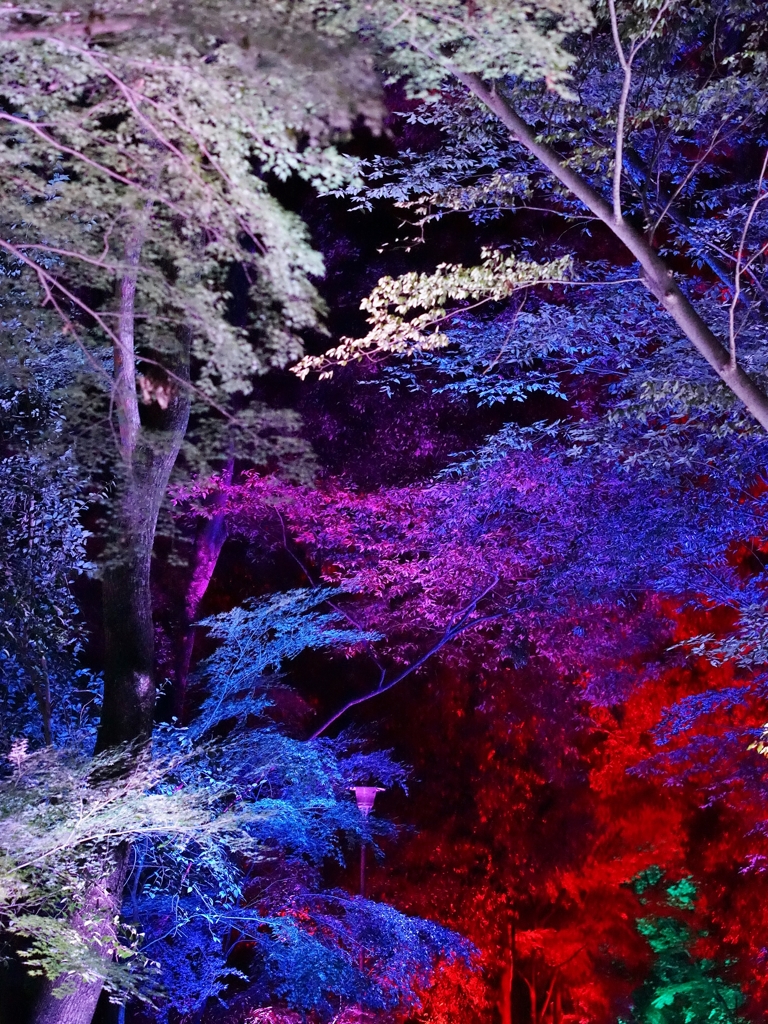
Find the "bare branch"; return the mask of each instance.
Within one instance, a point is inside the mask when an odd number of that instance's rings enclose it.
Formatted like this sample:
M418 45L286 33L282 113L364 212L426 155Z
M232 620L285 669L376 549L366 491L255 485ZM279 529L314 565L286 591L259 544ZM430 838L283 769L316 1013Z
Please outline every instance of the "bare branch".
M387 683L383 682L386 676L382 676L376 689L349 701L320 726L310 737L310 741L316 739L349 710L390 690L427 662L435 654L464 631L486 622L498 619L503 613L472 618L479 602L484 598L498 585L500 577L496 576L490 585L475 597L452 617L439 640L430 647L426 652Z
M736 255L736 264L734 275L733 295L729 307L729 342L731 366L736 367L737 363L735 314L741 292L742 265L744 250L747 243L747 236L758 207L768 196L768 192L763 192L763 185L768 164L768 149L762 164L757 186L757 193L746 218L741 235ZM767 242L760 249L748 262L749 267L768 246Z
M619 33L615 0L608 0L612 34L615 48L623 71L623 80L618 109L615 148L613 178L613 212L614 220L618 223L622 220L621 197L621 180L623 160L624 129L627 103L631 86L632 72L632 52L628 61L624 52Z
M618 107L613 176L613 216L617 225L622 219L621 196L621 185L626 112L632 80L632 68L634 59L638 53L652 37L655 30L670 5L671 0L665 0L644 36L632 44L628 55L625 54L620 37L615 0L608 0L612 37L623 74L622 88Z

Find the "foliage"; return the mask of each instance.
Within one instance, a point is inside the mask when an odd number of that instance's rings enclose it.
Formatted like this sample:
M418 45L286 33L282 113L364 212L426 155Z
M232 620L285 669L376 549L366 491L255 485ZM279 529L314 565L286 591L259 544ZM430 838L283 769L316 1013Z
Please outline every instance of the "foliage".
M652 969L642 988L635 996L632 1019L650 1024L664 1024L669 1021L707 1020L726 1023L743 1019L738 1011L744 1002L740 988L728 983L718 976L716 964L695 954L696 936L689 923L696 899L696 887L689 878L663 887L663 873L652 869L638 877L634 885L642 903L647 904L654 889L662 896L662 905L653 916L640 918L636 925L654 953ZM675 916L661 916L664 902L668 909L679 913Z
M376 361L388 355L411 355L416 351L430 352L448 345L451 341L441 327L451 316L446 309L448 302L465 302L470 299L485 302L502 300L517 291L539 283L562 281L568 277L570 261L567 257L545 265L522 261L489 249L483 249L481 266L470 268L440 263L433 275L411 273L396 279L382 278L372 293L360 305L368 313L371 329L364 339L345 339L322 356L307 356L292 368L302 380L312 371L320 371L320 378L332 375L332 365L364 360ZM407 315L418 309L425 311L407 320Z
M142 431L158 422L191 344L194 387L209 400L249 391L255 376L293 360L323 311L313 280L323 267L298 219L273 198L290 175L367 207L392 199L406 208L428 240L449 213L494 239L478 265L424 259L418 272L386 274L363 305L372 331L298 364L301 375L351 361L330 399L313 390L302 407L355 403L355 373L385 392L366 457L373 466L404 429L406 400L440 412L413 443L428 448L445 419L472 415L483 428L429 478L363 488L327 470L314 490L250 452L260 469L235 479L199 480L176 494L184 521L222 516L230 533L257 551L270 596L203 621L216 648L197 677L203 705L189 729L159 729L152 756L124 777L114 772L118 751L91 763L72 748L31 753L14 745L15 770L2 786L9 824L7 915L32 969L105 973L111 989L152 995L151 962L161 963L164 1013L201 1013L211 996L324 1016L419 1005L427 1021L508 1015L541 1020L739 1020L740 986L763 1012L765 812L764 436L659 308L642 272L468 92L481 78L548 143L676 268L697 317L736 347L740 365L763 381L765 187L756 153L763 144L765 66L760 4L619 5L617 34L635 63L627 79L604 5L592 17L582 4L419 3L337 2L234 10L218 3L198 9L105 10L105 32L88 29L79 13L5 17L8 244L3 290L14 373L67 361L58 407L79 438L104 436L116 345L113 314L131 274L131 239L141 235L135 326ZM283 727L275 698L305 652L320 672L301 683L324 708L323 672L345 660L343 678L371 679L358 714L382 708L378 729L416 769L420 798L406 814L421 826L372 883L385 902L370 904L328 884L358 842L388 844L388 830L362 820L346 791L351 782L403 783L402 768L348 736L300 744ZM75 927L89 881L123 842L132 846L117 963L106 962ZM375 130L381 115L371 58L391 85L403 83L409 107L395 132L400 154L357 168L336 149L358 111ZM416 666L421 670L418 715L403 685L389 705L384 683ZM474 940L481 972L472 976L460 942L418 915L430 915ZM221 437L198 412L190 440L222 458ZM69 585L77 531L51 573L52 588ZM253 402L239 421L263 435L276 418ZM65 482L44 492L51 508L80 500ZM42 482L64 461L56 441L39 465ZM292 571L320 585L279 590ZM52 869L20 868L28 846ZM112 474L103 443L91 467ZM297 416L281 413L280 432L297 431ZM282 437L271 458L300 452ZM452 635L468 608L472 629ZM232 604L219 588L212 611ZM37 309L37 289L57 304ZM63 314L69 338L53 330Z
M453 957L462 945L442 928L322 886L322 870L329 860L342 861L351 844L370 840L378 825L363 818L348 793L350 784L369 780L390 786L404 783L404 771L385 754L366 753L354 738L304 743L269 724L265 672L309 647L346 645L361 638L359 631L335 629L333 617L311 612L329 593L282 595L209 621L213 634L223 642L206 666L205 679L211 694L192 730L165 728L156 733L151 758L118 748L92 758L70 748L29 751L25 741L17 741L8 756L13 769L2 785L2 910L8 931L26 940L21 954L32 975L101 977L116 998L137 997L183 1012L196 1012L213 996L223 997L234 980L251 984L253 999L277 999L294 1008L330 1013L348 1001L379 1008L415 1000L436 955ZM132 851L122 919L117 934L85 942L79 920L107 861L129 847ZM231 955L238 948L248 949L247 972L232 966ZM258 662L238 672L239 660L252 654ZM360 974L358 950L365 952L366 972Z
M128 21L104 26L112 31L89 38L83 16L72 10L64 16L54 6L39 18L34 31L23 31L23 12L4 10L4 89L10 109L3 117L8 143L2 150L14 173L8 176L5 250L55 303L67 303L67 290L80 282L109 292L112 277L126 270L124 245L147 201L151 212L144 267L137 283L142 318L136 330L146 332L155 352L173 342L177 325L185 322L192 333L192 348L226 391L248 388L247 376L296 354L295 330L315 323L316 295L306 277L323 269L298 220L271 199L264 180L251 171L251 160L281 180L294 172L316 183L344 180L343 164L328 137L345 127L357 101L351 97L366 85L364 61L340 66L334 50L323 53L321 39L311 51L306 33L283 12L256 9L243 16L221 3L205 11L156 11L134 18L117 4L110 14ZM262 357L251 351L245 333L226 324L222 273L231 261L246 266L254 297L253 315L261 326ZM265 51L262 58L246 53L250 31ZM112 338L108 319L96 319L102 337ZM56 124L56 137L47 133L47 124ZM219 43L207 34L216 25Z
M436 49L430 50L442 92L403 113L407 122L434 129L431 143L367 164L368 188L350 190L364 206L386 197L414 210L419 226L447 212L462 212L479 221L513 208L577 222L602 220L642 263L641 281L676 320L673 326L650 302L652 333L670 341L648 357L641 349L632 360L635 382L644 379L639 401L675 424L678 445L686 443L685 415L692 419L695 434L702 416L728 422L739 433L745 415L707 368L696 366L702 352L721 375L728 354L761 387L766 375L758 339L764 330L763 247L764 175L750 155L762 142L766 65L761 38L761 8L753 3L708 4L614 5L598 6L596 31L590 36L573 32L562 45L574 57L569 94L526 79L511 63L506 70L474 69L474 76ZM667 272L657 255L680 259L686 294L678 296L686 314L676 314L655 276ZM687 305L699 295L698 268L715 277L726 311L707 301ZM616 278L615 265L626 266L626 257L616 245L608 278ZM417 86L423 69L416 61L407 73ZM422 58L428 50L415 38L408 43ZM548 243L538 261L551 262L554 248ZM700 354L692 360L684 347L693 341ZM595 293L585 292L575 303L586 304ZM593 281L601 269L598 264L585 275ZM738 151L746 157L740 164L729 158ZM746 399L753 416L765 417ZM642 222L645 237L634 231ZM657 367L664 383L657 386Z
M551 87L566 91L571 59L562 45L569 33L588 30L593 22L589 5L578 0L546 0L524 5L508 4L500 0L481 0L468 6L458 0L423 0L403 6L397 17L393 18L391 5L384 0L363 3L347 0L337 0L329 5L329 26L339 31L358 32L375 47L388 81L394 82L405 78L414 95L423 96L439 88L451 68L458 68L465 73L480 73L491 79L499 79L510 73L537 80L544 78Z
M263 697L252 697L268 684L269 678L276 679L283 660L294 658L304 650L348 647L379 638L375 632L364 632L345 623L337 611L323 613L316 610L337 594L331 587L277 594L201 621L199 625L207 627L210 637L222 643L205 664L203 677L211 695L203 702L192 732L203 734L215 726L221 716L233 717L244 723L248 714L263 709Z
M4 373L0 380L3 396L0 408L0 442L5 452L0 461L0 572L0 671L3 681L0 733L6 749L13 735L20 732L40 742L62 741L71 729L85 726L83 703L95 701L90 674L77 665L82 626L72 588L73 579L93 569L86 555L87 532L80 521L85 506L84 481L66 444L66 423L50 389L51 380L28 380L26 387L14 386L13 376Z

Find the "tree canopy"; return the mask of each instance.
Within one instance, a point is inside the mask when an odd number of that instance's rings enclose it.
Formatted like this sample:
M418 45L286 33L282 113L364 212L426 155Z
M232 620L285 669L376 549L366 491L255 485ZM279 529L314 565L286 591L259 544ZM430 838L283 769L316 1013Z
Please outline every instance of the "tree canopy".
M0 971L25 1018L37 1024L100 1023L117 1001L120 1022L373 1023L675 1024L700 1018L730 1024L764 1017L765 717L765 466L768 411L765 353L766 44L763 4L750 0L542 0L277 0L270 4L142 3L6 5L0 13L0 320L0 754ZM372 815L351 796L363 786L380 793Z

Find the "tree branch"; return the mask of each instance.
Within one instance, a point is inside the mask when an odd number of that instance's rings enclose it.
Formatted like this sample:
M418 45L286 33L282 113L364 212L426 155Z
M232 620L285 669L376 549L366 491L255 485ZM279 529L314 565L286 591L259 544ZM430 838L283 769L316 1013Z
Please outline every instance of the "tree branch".
M768 192L763 192L763 185L768 164L768 149L762 164L757 187L757 194L749 210L741 235L736 255L736 263L733 286L733 294L729 307L729 341L731 366L735 367L737 363L735 313L741 294L742 262L749 230L758 207L768 196ZM766 248L767 242L748 262L748 267Z
M42 127L34 122L0 111L0 119L13 123L27 130L31 131L49 145L61 152L73 157L107 176L156 200L186 219L187 212L172 201L146 186L132 180L91 158L81 151L57 141L54 137L43 131Z
M729 352L697 312L675 281L672 272L638 230L625 220L615 221L611 205L574 170L563 163L551 148L537 139L535 132L516 112L507 99L477 76L454 69L454 76L496 115L519 143L533 155L623 242L642 267L644 284L676 322L683 333L763 428L768 430L768 397L739 365L732 366Z
M650 39L669 5L670 0L665 0L655 17L647 33L640 39L635 41L630 48L629 55L625 55L619 31L615 0L608 0L608 4L613 41L623 73L623 81L618 108L613 177L613 214L615 223L620 224L622 220L621 197L621 184L626 113L632 79L632 68L635 56Z
M611 28L614 45L623 73L623 79L617 115L617 124L613 176L613 215L616 223L620 223L622 219L621 198L621 181L623 162L624 129L626 112L632 77L632 59L635 54L631 50L629 60L625 56L619 33L615 0L608 0Z
M485 622L497 619L501 615L488 615L475 619L471 618L479 602L497 586L500 577L496 576L491 584L452 617L439 640L429 648L426 652L397 675L385 685L385 675L382 676L376 689L349 701L320 726L310 737L310 741L316 739L350 709L390 690L423 665L436 653L465 630Z

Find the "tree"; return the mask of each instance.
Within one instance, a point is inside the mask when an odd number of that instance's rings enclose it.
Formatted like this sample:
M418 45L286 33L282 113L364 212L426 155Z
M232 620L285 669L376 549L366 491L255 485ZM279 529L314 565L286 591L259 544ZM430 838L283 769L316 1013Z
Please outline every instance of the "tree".
M157 8L145 16L117 5L93 20L87 12L51 7L33 17L14 7L3 12L4 178L4 303L20 320L10 340L22 360L29 357L25 327L39 326L42 305L53 313L38 331L49 353L79 347L90 375L82 386L69 387L66 414L92 428L90 452L80 456L89 468L98 471L110 431L115 445L104 466L115 492L110 504L112 537L103 572L106 673L98 749L150 736L155 702L150 563L157 514L188 423L192 360L202 365L197 391L248 391L248 376L296 357L298 331L315 323L319 303L308 277L323 270L298 221L275 201L253 167L283 177L294 171L313 181L341 182L344 173L331 139L360 108L356 96L368 73L354 52L340 65L320 43L308 50L307 26L255 11L244 21L239 11L215 5L205 12ZM234 263L244 268L252 300L253 334L226 323L227 272ZM260 74L247 55L248 33L254 31L271 55L269 72ZM84 1020L89 1018L100 986L91 984L91 997L74 999ZM111 899L118 902L124 872L115 868Z
M649 915L638 920L637 926L655 954L655 961L650 975L635 998L632 1018L657 1024L669 1020L687 1020L696 1017L719 1021L738 1020L743 998L738 987L728 984L715 974L715 964L691 950L696 940L685 918L695 908L696 888L689 877L665 888L666 906L680 916ZM663 882L663 872L653 868L636 879L635 886L642 903L647 904L654 887L658 892Z
M309 245L301 223L272 197L265 178L297 174L314 183L341 184L346 172L333 142L357 114L377 116L367 61L359 51L311 34L308 22L280 9L247 11L215 4L206 9L156 7L145 13L117 4L92 17L89 9L63 8L54 3L33 14L12 6L2 14L3 178L2 282L8 363L22 371L59 358L73 368L62 395L62 411L75 435L80 466L107 485L110 537L102 568L106 665L98 750L150 737L155 703L150 564L157 515L186 430L192 390L217 406L213 393L248 392L251 377L299 355L299 332L316 324L320 303L309 277L322 273L322 263ZM102 883L83 895L84 907L95 901L95 936L115 916L125 879L128 846L120 845ZM99 978L88 978L64 1001L43 1000L38 1020L90 1019L101 985ZM228 277L234 266L245 276L252 320L235 328L227 317ZM86 940L91 926L88 913L78 916Z
M367 490L327 476L314 491L253 474L236 484L201 484L187 492L191 509L204 513L213 498L232 535L290 550L306 574L358 590L337 603L356 622L383 635L358 654L369 683L355 673L346 712L357 716L376 706L420 776L434 772L422 801L441 813L421 818L423 831L382 893L412 910L438 905L443 921L470 935L480 948L489 986L469 987L460 967L445 970L427 1005L434 1021L450 1018L457 1000L475 992L465 1015L485 1013L497 998L504 1013L512 1013L511 964L515 963L517 1014L550 1012L587 1013L608 1020L641 980L644 956L633 926L636 907L628 887L638 871L658 862L673 874L693 870L703 892L712 959L723 962L718 937L728 934L745 985L755 972L757 952L719 902L717 878L730 871L727 893L754 891L735 875L763 853L759 826L760 757L746 748L759 734L761 688L749 652L762 659L759 623L704 611L744 593L755 608L762 585L752 534L761 518L764 489L750 486L764 441L759 433L738 440L701 426L681 440L641 421L630 373L620 387L598 391L563 372L582 417L572 428L510 424L478 449L458 455L437 479ZM430 398L440 389L456 403L470 401L483 364L492 364L515 318L527 346L532 339L561 353L567 341L588 366L609 368L611 327L623 314L613 297L602 301L606 339L583 340L590 319L561 300L479 319L466 314L448 336L452 347L378 372L396 416L405 385ZM430 702L427 706L421 673L418 722L432 725L411 738L409 686L393 699L388 686L432 650ZM727 840L706 842L706 867L693 851L704 814L714 799L727 817ZM441 645L446 626L488 580L495 584L478 608L479 626ZM511 391L526 379L513 347L486 382L486 396ZM686 648L742 661L719 670L684 653ZM647 309L640 304L619 321L638 333ZM542 838L542 805L559 840ZM563 835L583 838L587 849L565 847ZM562 853L563 863L546 861L550 849ZM380 443L385 449L389 427L383 422ZM680 733L694 730L690 748ZM591 795L579 802L580 782ZM761 917L753 934L765 934Z
M385 189L425 209L463 208L483 218L523 195L561 217L587 205L642 264L641 281L616 249L604 263L557 250L484 251L479 268L442 263L435 272L383 280L368 301L372 333L300 365L299 373L354 359L390 359L379 377L393 395L403 386L478 406L504 405L506 426L480 446L456 456L437 479L367 493L330 479L314 492L257 475L188 491L203 520L196 589L184 618L187 631L227 530L252 538L267 528L314 584L343 582L346 594L319 592L357 633L355 655L372 680L317 723L321 735L345 714L380 699L432 657L463 675L477 659L491 675L536 662L568 687L582 687L588 707L628 709L637 687L654 688L677 608L661 596L733 603L730 638L704 630L679 638L701 652L747 660L762 644L761 585L728 561L734 545L749 544L763 504L753 473L764 464L764 437L702 369L692 339L761 422L763 397L742 367L763 373L759 312L763 173L709 187L722 113L729 124L757 112L763 63L752 29L757 10L728 8L747 28L706 50L697 44L717 22L713 6L634 8L637 26L609 9L592 36L585 6L440 3L409 6L393 21L390 4L297 5L253 14L248 33L221 7L182 27L162 12L93 24L74 15L8 16L8 161L15 161L3 280L17 354L26 352L34 325L37 363L65 351L73 372L66 415L78 408L79 455L115 488L105 572L109 665L98 769L117 773L116 743L149 737L153 706L149 560L159 505L184 432L189 396L248 391L251 374L294 358L300 331L314 327L319 304L309 279L320 268L297 224L268 194L269 177L291 170L326 190L346 187L352 173L330 143L361 105L347 99L372 80L367 59L351 38L361 32L392 80L405 77L433 102L413 116L455 134L447 148L407 157ZM546 912L561 915L550 927L526 904L514 941L498 909L518 884L508 836L490 856L501 867L487 890L490 964L503 1015L513 1011L512 963L529 992L531 1017L611 1004L584 981L599 959L582 916L597 907L609 918L605 934L628 936L605 908L645 860L636 856L652 825L646 815L640 837L612 876L602 861L562 864L540 883ZM80 949L117 948L109 926L124 880L129 827L107 857L111 866L68 909L68 935ZM243 729L263 710L234 657L202 712L221 704ZM700 298L686 299L659 258L658 245L703 261L720 285L693 280ZM291 912L333 938L311 956L350 945L364 924L338 925L327 912L294 904ZM43 1013L85 1015L101 984L96 957L63 1011L48 1000ZM268 621L290 648L293 626L283 604L233 614L230 625ZM645 108L634 121L622 100L615 130L600 118L618 60L625 99ZM526 810L535 803L536 773L511 771L502 780L512 802ZM490 109L572 194L556 189L502 137ZM82 454L112 411L114 401L118 458ZM235 328L239 273L249 281L253 332ZM667 238L635 227L665 211L670 199L682 198ZM756 752L733 762L738 733L724 758L729 777L755 777ZM519 730L507 760L533 756L541 737ZM734 289L723 303L723 252L736 240ZM709 708L733 697L715 672ZM737 73L747 70L753 90L734 97ZM207 929L196 909L189 920L194 944ZM596 810L594 835L619 841ZM708 331L719 324L733 345L728 353ZM37 288L56 315L41 314L33 304ZM683 718L701 696L681 692ZM334 992L354 989L339 966ZM313 91L333 79L318 113ZM251 64L255 32L269 44ZM519 423L531 409L544 409L543 421ZM583 103L568 99L568 68ZM529 120L546 133L549 148L531 135ZM734 195L739 201L735 217L719 217ZM489 789L482 794L490 817L499 822ZM745 154L751 137L740 128L736 143ZM612 204L599 197L608 170ZM175 947L183 974L190 947ZM457 139L473 142L461 165ZM672 696L645 721L652 728ZM660 320L656 300L675 314ZM680 62L681 42L695 57ZM466 304L491 303L480 315Z
M263 176L297 173L314 182L341 183L345 171L331 140L361 107L355 95L366 82L365 64L352 52L342 72L328 69L334 51L319 40L310 54L306 31L280 14L253 13L250 23L221 5L193 15L160 11L138 19L118 6L104 14L103 32L91 30L86 14L48 12L27 25L22 11L4 12L5 91L9 109L3 116L8 166L3 247L7 266L18 271L7 281L6 305L35 290L41 304L60 314L66 344L83 346L94 381L78 412L95 427L96 452L104 452L104 427L112 431L115 447L109 470L115 482L113 545L104 574L106 653L105 701L100 734L100 748L149 734L154 702L149 562L158 510L186 428L189 411L191 359L203 367L196 386L203 394L248 392L250 375L295 358L299 351L297 332L316 323L319 302L308 277L323 270L298 220L271 198ZM251 301L251 333L226 322L227 274L233 264L244 268ZM269 74L259 74L244 49L247 32L256 32L271 53ZM48 327L49 346L59 345L55 318ZM215 24L219 42L204 34ZM251 161L259 162L262 178L253 173ZM27 317L39 317L38 308L28 306ZM87 465L98 465L92 446Z
M420 209L489 211L530 202L541 187L545 208L561 215L586 214L604 227L637 262L642 284L676 324L676 335L685 337L764 428L768 422L768 408L761 384L764 369L757 349L736 339L755 308L753 298L762 299L762 216L764 169L750 179L737 175L724 186L711 187L699 213L690 201L713 159L730 147L748 148L758 140L762 115L764 60L759 42L760 4L631 4L622 9L610 0L599 11L594 34L584 11L571 10L561 26L560 74L534 80L509 57L509 28L495 3L463 5L441 15L431 6L410 5L393 29L383 16L371 28L382 60L390 62L392 80L403 77L412 95L433 101L411 116L446 133L446 144L440 152L422 157L406 152L404 164L375 168L374 178L395 170L396 182L372 192L391 195ZM700 264L706 262L729 287L729 315L726 322L714 320L685 293L663 256L681 249ZM388 328L376 327L366 339L339 348L329 356L341 362L390 350L391 319ZM390 285L376 296L383 306L400 304L398 317L424 302L404 301ZM298 368L302 374L325 364L309 359ZM706 384L707 405L723 403ZM701 408L702 394L687 395L692 408ZM659 236L666 219L671 219L669 241ZM722 211L726 226L715 223Z
M13 770L0 787L0 811L4 839L0 892L6 932L24 941L20 953L29 971L57 983L37 1015L81 1011L84 995L105 986L115 999L137 998L157 1007L161 1012L199 1013L211 997L223 997L231 985L248 986L249 998L328 1016L350 1003L375 1009L414 1004L437 955L451 960L466 953L461 941L441 927L323 885L323 867L330 861L342 862L350 845L371 839L384 825L362 818L348 792L350 784L370 780L390 786L403 784L405 772L385 754L369 753L352 738L308 744L290 737L269 694L280 691L281 665L307 648L342 647L365 636L344 626L338 615L317 612L327 594L299 590L223 614L206 623L221 645L204 666L207 698L190 729L163 728L155 734L153 759L136 759L135 749L114 749L94 758L74 747L29 749L26 740L15 740L8 757ZM120 863L126 843L132 850L125 900L117 922L104 920L100 906L111 898L103 864Z

